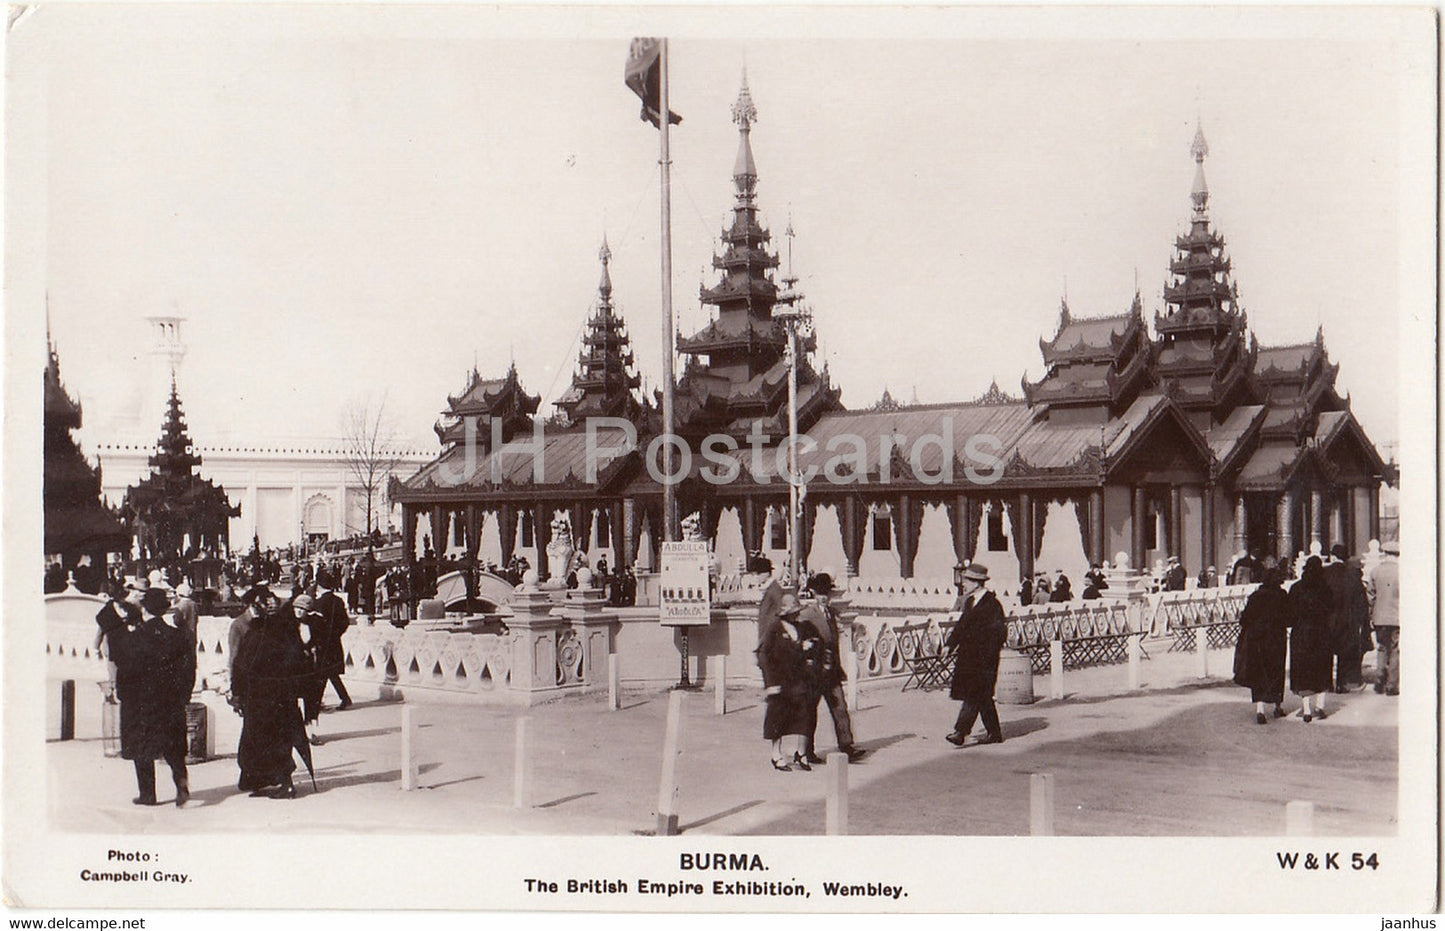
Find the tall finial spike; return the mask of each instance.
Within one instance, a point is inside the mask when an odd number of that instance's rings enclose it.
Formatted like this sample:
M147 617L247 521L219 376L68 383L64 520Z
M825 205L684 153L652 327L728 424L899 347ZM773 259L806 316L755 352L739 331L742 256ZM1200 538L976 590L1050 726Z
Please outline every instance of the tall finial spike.
M610 277L609 265L612 254L607 242L606 236L604 232L602 244L599 250L598 256L602 266L601 280L599 286L599 293L605 305L609 300L612 292L612 283Z
M757 111L748 87L746 66L744 65L742 73L741 88L737 99L732 109L732 119L745 132L749 130L751 124L757 120Z
M1206 214L1209 194L1203 168L1204 159L1209 153L1209 148L1202 130L1202 121L1197 124L1196 133L1190 147L1190 151L1196 163L1196 173L1191 193L1196 221L1206 219Z

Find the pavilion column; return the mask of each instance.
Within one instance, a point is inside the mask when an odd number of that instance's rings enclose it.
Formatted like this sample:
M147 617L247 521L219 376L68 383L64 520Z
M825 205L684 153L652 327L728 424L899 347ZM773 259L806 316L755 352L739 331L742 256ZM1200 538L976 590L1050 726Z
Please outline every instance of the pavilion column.
M1169 554L1178 558L1183 562L1183 525L1182 486L1175 484L1170 487L1170 505Z
M503 569L508 569L514 556L518 515L515 506L504 502L497 511L499 531L501 564Z
M579 501L574 501L566 507L569 528L573 538L574 548L580 551L587 548L587 541L585 536L582 532L582 528L584 505Z
M1342 502L1344 513L1344 533L1343 540L1348 550L1352 555L1361 552L1364 548L1360 546L1357 536L1357 501L1356 490L1354 486L1347 486Z
M842 536L842 543L845 555L846 575L850 578L857 577L864 540L862 509L862 503L856 494L848 494L842 499L840 528Z
M910 495L902 494L897 498L894 530L900 565L900 576L905 579L913 576L918 535L914 530L915 522L912 516L916 506Z
M1034 575L1033 504L1032 496L1025 491L1018 496L1019 519L1013 528L1015 536L1015 546L1020 564L1020 578L1031 579Z
M1370 539L1379 541L1380 533L1380 489L1378 481L1372 481L1369 490L1369 505L1368 524Z
M587 553L589 560L589 568L595 564L591 543L593 520L593 509L590 504L584 504L575 507L576 522L573 526L576 549Z
M480 512L476 504L467 504L465 511L466 554L465 561L468 570L465 578L468 598L474 598L477 592L476 583L478 566L477 562L479 550L480 524Z
M1234 503L1234 549L1237 554L1246 550L1248 537L1247 516L1244 493L1240 492L1236 495Z
M416 577L415 569L416 561L416 535L418 527L418 516L415 506L403 502L402 509L402 541L403 561L406 573L407 608L405 617L410 618L415 613L416 595L413 582Z
M623 549L623 565L617 568L632 567L636 564L641 532L641 518L636 497L627 497L622 503L622 507L624 530L621 545Z
M753 496L748 496L744 500L740 516L746 557L750 558L752 554L761 550L760 531L760 523L758 519L758 506Z
M539 581L546 580L549 575L547 546L551 541L551 508L541 502L537 502L532 507L533 533L536 555L536 567Z
M1145 561L1145 545L1144 522L1148 518L1145 495L1145 489L1143 485L1136 485L1133 489L1131 508L1131 536L1133 569L1143 569Z
M1203 485L1201 492L1202 516L1202 560L1205 567L1216 565L1214 516L1215 490L1213 483Z
M1311 545L1318 544L1323 545L1324 523L1323 503L1321 491L1316 486L1311 489L1310 502L1311 514L1310 535Z
M1346 546L1347 552L1349 550L1344 529L1344 502L1338 494L1331 494L1329 501L1330 533L1329 538L1331 545L1340 544Z
M969 518L969 498L963 494L957 494L953 500L947 503L947 509L956 564L967 564L971 558L968 550Z
M621 502L613 501L607 505L607 515L609 523L609 541L613 556L611 571L617 571L626 565L624 551L627 531L624 520L624 508Z
M1091 564L1101 564L1107 560L1105 537L1105 527L1104 496L1102 488L1095 488L1090 491L1088 507L1088 517L1090 541L1092 551L1090 555Z
M1294 544L1292 522L1292 516L1294 508L1294 495L1292 490L1287 489L1279 496L1276 519L1277 523L1278 558L1287 561L1293 559L1294 553Z
M799 522L800 538L799 556L801 565L807 568L813 541L813 533L817 517L818 505L810 499L805 499L802 504L802 514Z

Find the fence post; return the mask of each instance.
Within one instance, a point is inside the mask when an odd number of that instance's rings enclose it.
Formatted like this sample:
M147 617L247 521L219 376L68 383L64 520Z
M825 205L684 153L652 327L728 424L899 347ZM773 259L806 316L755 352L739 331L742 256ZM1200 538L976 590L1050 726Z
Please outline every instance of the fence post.
M1142 633L1132 633L1127 636L1128 676L1128 688L1133 691L1142 688Z
M1063 699L1065 695L1063 680L1064 672L1063 648L1061 640L1055 639L1050 642L1050 699Z
M827 791L825 821L826 835L846 835L848 831L848 758L845 753L834 751L828 755Z
M620 666L619 655L615 652L609 654L607 663L608 669L608 710L619 710L621 706L620 681Z
M678 833L677 797L678 793L677 765L681 752L681 738L683 703L686 693L680 690L674 690L670 694L657 809L657 836L672 836Z
M1291 836L1314 836L1313 818L1314 812L1313 802L1296 800L1286 803L1286 835Z
M1208 627L1203 624L1195 628L1196 634L1196 648L1198 659L1198 678L1205 678L1209 676L1208 648Z
M59 740L65 741L74 739L75 721L75 679L66 679L61 682L60 709L60 729Z
M718 715L726 715L726 663L727 657L724 653L710 657L712 668L709 673L714 677L714 712Z
M514 746L514 793L513 808L530 808L532 803L530 763L528 755L528 742L529 718L524 716L517 719L516 724Z
M401 711L401 788L405 791L416 790L418 781L418 771L415 755L415 741L416 735L413 708L410 704L403 704Z
M1034 836L1052 836L1054 832L1054 778L1052 774L1035 773L1030 775L1030 833Z

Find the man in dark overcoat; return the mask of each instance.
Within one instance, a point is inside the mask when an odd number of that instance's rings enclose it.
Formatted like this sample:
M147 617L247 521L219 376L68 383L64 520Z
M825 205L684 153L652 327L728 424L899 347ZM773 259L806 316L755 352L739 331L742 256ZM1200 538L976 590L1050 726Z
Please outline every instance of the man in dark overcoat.
M859 761L867 752L855 746L850 717L843 688L846 677L842 664L842 646L837 614L829 602L835 590L830 573L820 572L810 578L808 586L814 597L813 602L805 606L799 616L801 622L809 623L819 633L820 647L816 686L817 694L813 698L814 726L807 736L805 755L809 763L824 762L815 754L816 709L819 698L825 702L832 718L838 749L847 756L850 763Z
M334 590L335 581L328 570L323 569L317 573L317 590L314 607L320 617L311 625L315 635L312 643L315 659L317 674L324 679L321 688L324 697L326 681L332 685L341 701L337 710L345 710L353 704L341 677L346 666L342 638L352 622L343 599Z
M163 758L170 767L176 791L175 805L183 808L190 797L186 760L187 746L186 705L193 690L196 665L187 634L163 621L169 602L163 591L150 587L141 600L142 622L134 628L119 627L107 633L111 659L116 667L116 694L120 703L121 756L134 762L139 794L133 803L141 805L157 805L154 760Z
M953 745L962 746L980 714L988 734L979 740L978 744L1003 743L1003 738L994 698L1000 653L1007 636L1005 616L997 597L985 587L988 577L988 567L974 563L962 569L958 576L962 600L962 613L945 643L945 649L953 651L955 664L950 693L951 697L962 702L953 732L945 737Z

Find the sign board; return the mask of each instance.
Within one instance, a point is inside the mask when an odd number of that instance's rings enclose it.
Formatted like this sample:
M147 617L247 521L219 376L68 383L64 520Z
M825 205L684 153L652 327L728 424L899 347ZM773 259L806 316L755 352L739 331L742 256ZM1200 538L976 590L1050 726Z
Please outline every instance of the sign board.
M707 542L663 542L661 549L661 569L658 582L660 593L660 621L663 626L682 626L705 625L710 623L710 597Z

